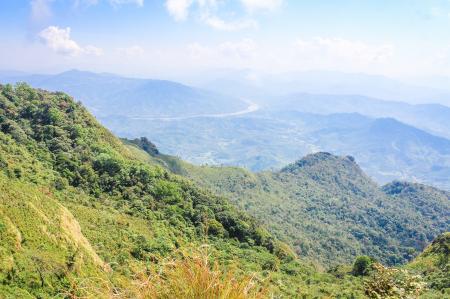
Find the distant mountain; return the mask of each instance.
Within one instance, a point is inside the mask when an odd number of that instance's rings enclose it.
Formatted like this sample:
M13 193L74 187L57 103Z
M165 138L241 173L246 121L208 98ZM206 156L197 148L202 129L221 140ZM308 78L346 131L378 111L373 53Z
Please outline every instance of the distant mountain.
M444 137L450 138L450 107L437 104L422 104L414 105L401 102L388 101L356 95L333 95L299 93L280 97L274 97L266 102L267 109L274 110L288 110L319 114L350 113L357 113L372 117L391 117L403 122Z
M135 120L123 118L101 118L102 122L120 136L131 138L146 136L153 141L164 152L181 157L196 164L207 164L243 166L255 171L280 168L302 156L316 151L327 151L340 155L353 155L366 172L380 183L386 183L395 179L408 180L430 184L450 191L450 141L397 121L391 118L374 119L358 114L342 114L322 115L289 111L260 111L244 116L218 119L204 118L168 121Z
M450 193L422 185L397 181L381 187L369 178L356 163L354 158L350 156L339 157L325 152L319 152L305 157L277 171L267 171L256 173L236 167L195 166L169 156L162 155L152 156L152 161L161 160L160 164L175 172L188 177L202 186L230 198L236 205L264 223L277 237L289 243L301 257L317 261L323 265L333 265L350 262L358 255L362 254L372 256L388 264L402 263L412 258L439 234L450 229Z
M108 116L115 115L119 116L156 118L165 117L185 117L205 114L228 113L246 109L248 104L239 99L180 84L175 82L160 80L126 78L111 74L104 73L100 74L75 70L71 70L60 74L52 75L0 76L0 83L24 81L35 87L56 91L68 92L85 105L97 116Z
M275 96L280 96L295 93L329 94L340 95L360 95L388 100L408 102L409 103L438 103L450 106L450 91L442 89L423 87L405 83L398 80L379 75L372 75L360 73L346 73L334 71L311 71L293 72L277 74L265 74L249 70L242 70L238 71L219 72L214 76L209 74L199 85L209 89L231 94L241 94L249 97L253 96L257 100L262 97L263 101L266 97Z
M324 82L342 81L345 85L361 81L381 82L394 88L395 84L387 84L386 78L381 77L330 72L310 72L272 77L270 85L266 80L269 76L247 71L238 72L233 80L241 80L240 83L252 82L255 92L260 93L257 99L262 107L260 111L248 114L248 103L234 96L226 96L169 81L125 78L110 74L99 74L74 70L55 75L28 75L3 77L4 82L26 81L36 86L52 90L61 90L69 92L86 105L101 122L120 136L131 138L146 136L165 152L182 157L197 164L207 163L244 166L254 170L279 168L306 154L320 150L342 155L349 154L354 155L365 171L382 184L395 179L404 179L431 184L441 188L450 189L450 178L446 174L450 168L447 140L431 134L450 137L450 108L435 104L417 105L379 100L362 96L297 94L286 96L272 96L268 89L277 90L277 81L318 79L322 76ZM395 118L402 122L386 119L376 120L376 118ZM229 91L240 92L229 85ZM236 112L247 112L242 115L236 115ZM355 111L361 115L347 114ZM292 88L304 85L293 84ZM416 130L414 126L425 131Z
M382 183L397 179L410 180L418 182L425 182L446 189L450 189L450 182L447 174L450 173L450 140L432 135L391 118L385 118L369 120L360 118L360 116L338 114L312 120L309 125L318 128L306 134L313 144L338 154L349 154L355 156L365 171Z

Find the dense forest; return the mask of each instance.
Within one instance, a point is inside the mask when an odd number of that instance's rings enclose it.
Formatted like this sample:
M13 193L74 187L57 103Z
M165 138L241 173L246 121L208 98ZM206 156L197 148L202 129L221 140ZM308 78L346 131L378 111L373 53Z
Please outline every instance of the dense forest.
M443 234L412 262L401 268L389 268L381 264L398 264L411 258L442 231L448 228L448 194L425 186L396 183L379 189L362 175L355 176L345 171L359 171L353 160L321 154L308 157L276 173L253 174L237 171L238 175L224 176L222 171L233 173L232 169L198 168L194 172L181 162L161 155L149 141L140 140L124 143L99 124L82 105L65 94L34 89L24 84L0 86L0 298L348 298L407 298L420 295L426 298L440 298L449 294L448 275L449 235ZM280 223L272 219L285 217L283 210L291 210L299 226L312 228L303 238L289 224L283 232ZM338 229L345 222L353 237L345 236L341 240L350 240L338 246L323 247L331 234L336 234L336 245L340 237ZM261 200L261 193L276 203L286 202L285 206L279 205L280 212ZM359 208L368 203L370 198L372 202L368 209L353 214L348 213L354 203ZM298 208L292 203L300 198L309 204ZM264 217L253 212L253 205L259 206ZM316 242L309 242L312 233L316 235ZM299 209L307 209L300 215L295 215ZM311 219L319 219L323 226L317 224ZM336 213L336 204L344 207ZM243 195L248 196L248 202L242 201ZM291 234L297 234L297 244ZM411 217L407 222L401 215ZM398 214L400 206L405 212ZM206 181L203 171L208 172Z
M299 256L320 264L325 268L343 263L350 263L357 255L368 255L374 257L388 265L394 265L407 262L423 250L425 246L439 234L448 230L450 225L450 193L419 184L396 181L381 187L364 174L351 156L340 157L325 153L311 154L279 171L254 173L244 169L235 167L195 166L173 157L149 152L153 159L175 172L190 178L199 184L229 198L237 205L261 221L278 238L290 244ZM136 139L132 144L142 146Z

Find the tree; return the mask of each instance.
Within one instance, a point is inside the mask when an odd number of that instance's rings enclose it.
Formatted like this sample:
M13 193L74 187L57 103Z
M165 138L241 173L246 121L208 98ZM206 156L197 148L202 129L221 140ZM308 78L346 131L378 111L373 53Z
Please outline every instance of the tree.
M356 276L364 276L368 274L371 269L371 265L375 262L374 259L368 256L358 256L355 261L353 265L352 274Z

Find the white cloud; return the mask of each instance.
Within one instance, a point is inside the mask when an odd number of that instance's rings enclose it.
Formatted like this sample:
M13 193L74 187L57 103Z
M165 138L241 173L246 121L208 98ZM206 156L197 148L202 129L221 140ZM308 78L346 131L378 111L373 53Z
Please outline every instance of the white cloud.
M88 45L83 48L82 49L82 54L84 54L96 56L102 56L103 54L103 49L90 45Z
M116 6L127 4L134 4L138 6L143 6L144 4L144 0L108 0L109 4ZM77 7L81 4L86 6L97 5L102 0L73 0L74 6Z
M283 0L241 0L242 3L247 10L251 12L259 10L274 10L278 8L283 4Z
M121 56L122 55L130 57L136 57L144 55L145 51L142 47L137 45L133 45L133 46L123 48L119 48L117 49Z
M296 47L299 55L310 57L310 59L320 60L324 62L341 62L355 64L366 65L376 63L383 63L393 56L394 50L394 46L387 44L375 45L371 45L364 42L350 40L339 38L332 38L316 37L309 40L300 39L296 43Z
M240 20L234 21L226 21L215 15L205 15L201 18L204 23L213 28L218 30L227 31L235 31L244 29L249 28L257 28L258 26L257 22L255 20L249 19Z
M31 0L30 4L31 6L31 13L32 19L36 21L40 21L48 18L52 16L51 3L54 0Z
M174 19L178 21L182 21L186 19L189 13L189 9L193 2L192 0L167 0L166 3L166 7L169 13Z
M227 11L226 4L232 1L227 0L166 0L165 5L168 12L176 21L185 21L191 13L197 17L197 20L216 30L229 31L235 31L250 28L257 28L258 24L254 19L250 18L246 12L240 17L236 17L235 11ZM248 11L258 9L270 9L276 7L274 3L279 2L281 3L281 0L271 1L264 0L262 4L257 2L254 3L251 1L245 5Z
M195 42L188 45L187 46L188 53L189 53L191 57L196 58L194 59L210 56L210 55L212 52L213 51L209 48L200 44L200 43Z
M248 38L237 41L228 41L212 46L206 46L196 43L189 44L187 48L189 53L192 58L207 64L210 63L222 63L225 65L235 64L236 63L247 62L253 59L258 49L256 42L251 39Z
M255 41L251 39L247 38L237 42L227 42L220 44L218 48L221 53L227 56L233 56L237 58L247 58L251 56L257 49L257 46Z
M76 8L80 6L80 5L89 6L97 5L99 2L99 0L73 0L73 6Z
M75 41L71 39L70 34L71 30L69 27L65 28L59 28L56 26L50 26L40 32L39 36L42 42L49 48L57 53L70 56L77 56L81 54L99 56L103 54L102 49L90 45L83 47L79 46Z
M320 69L353 72L381 72L392 68L394 51L394 46L382 43L374 44L361 41L350 40L334 37L316 37L309 39L301 39L292 44L266 42L247 38L214 44L191 43L187 48L188 57L182 56L183 63L189 64L193 67L214 68L230 68L263 70L271 72L277 72ZM181 50L181 53L186 53L186 50Z
M142 7L144 4L144 0L109 0L110 4L114 5L131 4L135 4ZM96 3L96 0L87 0L93 2L95 1Z

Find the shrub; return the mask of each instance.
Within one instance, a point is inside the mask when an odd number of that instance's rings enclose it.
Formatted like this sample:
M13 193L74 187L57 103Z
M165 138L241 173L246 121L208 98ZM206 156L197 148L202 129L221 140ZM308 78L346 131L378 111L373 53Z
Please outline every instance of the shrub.
M401 270L393 268L388 268L378 263L374 263L372 266L375 271L371 279L365 283L365 293L370 298L396 298L400 299L417 298L425 290L425 285L420 276L414 276L409 274L407 270Z
M371 269L371 265L374 263L374 259L368 256L361 256L357 257L353 265L352 274L356 276L364 276L368 274Z

